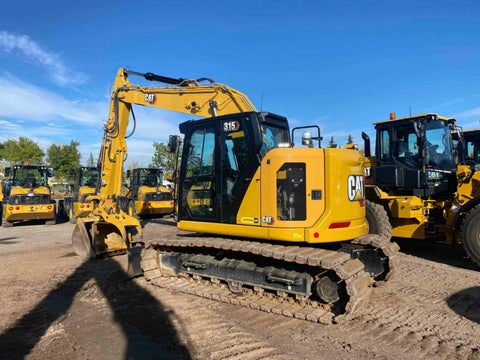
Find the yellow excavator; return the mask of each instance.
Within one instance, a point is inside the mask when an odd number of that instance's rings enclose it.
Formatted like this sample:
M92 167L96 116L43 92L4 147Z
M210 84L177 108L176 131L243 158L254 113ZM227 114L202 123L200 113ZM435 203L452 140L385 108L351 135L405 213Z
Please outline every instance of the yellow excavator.
M174 207L174 199L171 191L162 185L163 171L159 168L137 168L127 170L127 178L129 181L129 187L126 195L128 198L128 213L130 216L147 217L161 217L167 214L173 213Z
M372 282L386 280L394 273L398 259L398 246L386 236L369 235L365 215L363 155L359 152L343 149L325 149L320 147L320 128L314 137L311 132L304 132L302 139L303 148L294 148L292 140L298 128L293 129L291 136L287 118L266 112L257 112L246 96L224 85L211 81L176 79L119 69L115 84L100 157L102 166L101 193L92 215L84 219L78 219L72 242L78 254L94 255L126 248L129 255L129 269L136 274L136 246L141 244L141 228L137 220L125 212L119 195L123 161L126 154L126 131L132 104L159 107L206 117L200 120L191 120L180 124L180 132L184 135L183 150L178 182L178 228L193 233L189 236L162 237L149 242L143 250L140 264L146 278L155 285L168 287L217 300L317 322L329 322L350 316L367 301ZM148 80L166 82L168 86L146 87L130 84L128 75L141 76ZM169 148L176 152L178 137L170 137Z
M370 155L370 140L364 132L366 163L366 197L377 212L367 218L374 233L381 233L386 226L393 226L392 236L417 239L431 239L439 241L462 243L468 255L474 263L480 266L480 174L475 155L474 137L465 132L459 132L453 118L448 118L431 113L399 118L393 112L388 120L375 123L376 133L375 157ZM452 140L453 135L460 143L459 151L455 151Z

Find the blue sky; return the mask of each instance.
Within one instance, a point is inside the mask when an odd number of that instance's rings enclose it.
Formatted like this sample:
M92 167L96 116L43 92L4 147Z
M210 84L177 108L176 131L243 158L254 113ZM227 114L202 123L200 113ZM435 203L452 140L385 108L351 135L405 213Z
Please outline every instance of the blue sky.
M76 2L54 1L33 1L3 2L0 18L0 142L23 135L36 139L45 150L52 142L68 144L72 138L80 142L84 162L91 151L97 156L102 136L102 123L107 119L110 87L119 67L174 77L193 78L208 77L244 92L259 110L263 93L263 110L287 116L292 126L318 124L326 141L332 136L342 146L350 133L358 143L362 129L373 136L373 122L386 119L391 111L399 116L408 116L410 106L413 114L432 112L455 118L466 129L480 127L480 3L476 1L278 1L217 1L90 1ZM139 127L129 143L129 160L146 165L151 161L153 141L166 141L169 134L178 133L178 124L189 116L154 109L135 107Z

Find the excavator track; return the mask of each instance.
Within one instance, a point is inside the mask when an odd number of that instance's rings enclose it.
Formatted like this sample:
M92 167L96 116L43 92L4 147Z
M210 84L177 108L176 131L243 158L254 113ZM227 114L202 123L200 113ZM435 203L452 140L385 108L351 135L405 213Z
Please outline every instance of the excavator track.
M176 237L172 238L153 240L148 243L142 253L141 265L146 279L157 286L223 302L281 315L327 324L348 319L368 301L371 289L372 278L364 269L363 263L358 259L352 259L351 255L343 251L330 250L303 246L280 245L262 242L217 238L189 237ZM341 288L342 299L329 304L318 297L266 288L259 285L245 283L241 285L228 279L195 272L194 268L205 269L203 265L190 259L183 262L183 267L172 268L168 256L180 256L188 252L201 259L204 253L213 254L213 258L220 258L219 254L239 254L245 257L261 257L261 262L270 261L308 269L310 273L329 274L330 279L334 277ZM396 258L396 244L390 242L388 238L376 235L366 235L355 240L358 245L381 249L383 255L390 259L391 252ZM387 260L388 273L384 278L390 278L396 266L397 260L393 261ZM245 269L239 265L237 261L229 259L228 264ZM239 289L232 288L232 282Z

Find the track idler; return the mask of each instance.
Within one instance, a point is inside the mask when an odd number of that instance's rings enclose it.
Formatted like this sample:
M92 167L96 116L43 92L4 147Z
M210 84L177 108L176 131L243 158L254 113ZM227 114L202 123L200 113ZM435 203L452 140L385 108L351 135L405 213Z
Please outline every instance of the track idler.
M326 275L322 277L317 281L313 285L317 295L324 303L328 304L332 304L338 302L341 298L344 291L340 285L340 282L331 276Z

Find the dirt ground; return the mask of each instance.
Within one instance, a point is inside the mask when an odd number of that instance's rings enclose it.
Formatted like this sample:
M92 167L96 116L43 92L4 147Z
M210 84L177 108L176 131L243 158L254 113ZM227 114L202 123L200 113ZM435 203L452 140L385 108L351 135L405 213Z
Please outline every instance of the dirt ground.
M408 241L401 241L403 262L395 278L381 287L373 290L371 302L351 320L335 325L323 325L261 312L154 287L141 278L129 280L126 275L126 256L83 262L73 253L70 241L73 225L64 222L54 226L27 223L9 228L0 228L0 359L243 359L480 359L480 273L468 261L458 247L442 244L419 243ZM165 220L151 220L144 223L146 240L177 231L172 221Z

